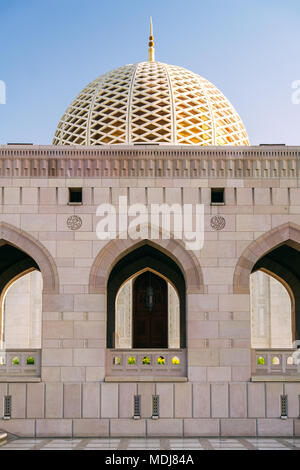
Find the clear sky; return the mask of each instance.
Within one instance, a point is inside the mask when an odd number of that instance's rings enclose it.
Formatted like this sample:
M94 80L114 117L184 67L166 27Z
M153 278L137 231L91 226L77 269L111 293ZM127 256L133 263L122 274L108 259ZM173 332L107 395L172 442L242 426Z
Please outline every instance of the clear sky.
M50 144L57 125L66 107L87 84L98 76L121 65L147 60L147 46L149 31L149 16L153 17L156 54L156 60L185 67L205 77L217 86L232 103L239 113L246 127L252 144L267 143L285 143L291 145L300 145L300 106L292 103L292 83L300 78L300 0L91 0L0 0L0 79L7 84L7 105L0 104L0 144L11 142L31 142L35 144Z

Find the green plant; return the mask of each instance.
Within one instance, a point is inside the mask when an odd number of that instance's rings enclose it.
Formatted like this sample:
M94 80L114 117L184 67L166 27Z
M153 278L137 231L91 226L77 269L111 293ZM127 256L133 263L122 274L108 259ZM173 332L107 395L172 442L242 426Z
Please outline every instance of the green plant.
M165 358L161 356L159 356L157 360L157 363L161 365L164 365L165 363Z
M128 358L128 364L136 364L136 360L134 356L132 356Z
M147 365L151 364L151 361L149 357L147 356L145 356L142 361L143 364L149 364Z
M257 364L260 365L264 365L265 364L265 360L264 357L259 357L257 360Z
M20 363L20 361L18 357L14 357L12 360L12 364L15 365L19 365Z
M33 357L32 356L28 356L30 357L27 357L27 365L34 365L35 363L35 361Z

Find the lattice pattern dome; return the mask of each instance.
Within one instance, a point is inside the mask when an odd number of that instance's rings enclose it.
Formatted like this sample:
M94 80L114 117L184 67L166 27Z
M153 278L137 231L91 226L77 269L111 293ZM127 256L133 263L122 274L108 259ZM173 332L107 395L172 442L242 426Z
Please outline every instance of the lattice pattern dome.
M246 130L239 116L232 105L226 98L213 84L196 74L183 68L154 61L148 61L134 64L123 66L101 76L88 85L77 97L67 109L57 128L53 142L54 145L148 144L147 143L190 145L250 145Z

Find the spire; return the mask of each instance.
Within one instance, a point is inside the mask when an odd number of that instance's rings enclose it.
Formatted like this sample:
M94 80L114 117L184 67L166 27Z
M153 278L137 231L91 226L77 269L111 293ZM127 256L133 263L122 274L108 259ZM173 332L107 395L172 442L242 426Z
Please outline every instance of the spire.
M150 32L149 41L148 46L149 44L148 55L148 61L152 62L155 61L155 54L154 43L153 32L152 17L150 17Z

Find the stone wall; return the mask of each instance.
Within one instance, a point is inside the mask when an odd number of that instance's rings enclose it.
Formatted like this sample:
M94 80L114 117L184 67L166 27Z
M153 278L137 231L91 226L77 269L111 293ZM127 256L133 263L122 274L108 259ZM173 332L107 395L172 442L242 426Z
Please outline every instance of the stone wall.
M299 434L298 420L293 421L299 414L299 385L295 383L251 383L251 336L249 278L250 252L255 262L255 240L262 253L272 248L278 237L290 236L299 244L300 223L299 148L250 148L242 149L179 150L151 150L151 160L146 160L148 150L140 149L140 164L131 163L132 154L138 162L139 149L59 149L36 147L23 149L0 147L1 169L0 186L2 237L8 236L12 226L17 231L16 246L37 243L36 254L40 259L44 283L42 341L42 383L0 383L1 395L12 394L13 415L11 421L1 421L1 427L17 434L28 435L198 435L286 435ZM106 308L105 284L111 268L123 251L132 249L134 242L128 239L112 242L100 241L96 235L96 207L103 202L117 203L119 195L129 196L129 203L200 203L205 205L205 243L199 257L185 250L178 240L157 240L157 247L176 259L182 268L187 284L187 317L188 383L125 383L105 384ZM149 419L151 399L155 389L161 398L161 418L156 421ZM68 187L83 187L83 205L68 205ZM225 187L225 205L210 205L210 188ZM142 419L134 422L132 398L136 390L142 395ZM283 392L289 396L289 420L280 420L280 396ZM212 217L217 215L225 218L225 227L217 231L211 224ZM82 225L73 231L66 221L73 215L80 217ZM66 177L78 170L80 161L81 177ZM97 158L102 161L96 178ZM161 156L163 171L159 172ZM24 235L31 240L23 243ZM147 178L141 169L147 168ZM125 161L126 171L121 171Z

